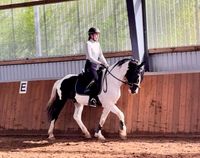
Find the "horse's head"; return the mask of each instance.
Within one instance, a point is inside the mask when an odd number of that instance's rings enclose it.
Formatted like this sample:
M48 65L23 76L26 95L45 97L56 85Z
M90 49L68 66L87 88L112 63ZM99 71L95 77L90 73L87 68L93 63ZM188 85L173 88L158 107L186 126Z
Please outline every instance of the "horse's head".
M128 69L125 75L125 79L127 82L129 86L129 92L131 92L133 94L138 93L140 86L141 83L143 79L144 71L144 62L140 63L139 62L138 60L130 60L128 65Z

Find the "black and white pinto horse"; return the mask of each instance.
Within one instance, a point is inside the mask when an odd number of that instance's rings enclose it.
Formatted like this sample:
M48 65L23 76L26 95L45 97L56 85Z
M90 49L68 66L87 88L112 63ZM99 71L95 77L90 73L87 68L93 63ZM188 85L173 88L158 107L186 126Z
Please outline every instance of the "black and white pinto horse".
M105 140L105 137L102 135L101 130L104 124L109 113L111 112L117 115L120 121L120 138L125 139L127 135L126 131L125 118L123 113L116 105L116 103L121 96L121 92L120 88L122 84L127 84L129 87L129 92L133 94L138 92L143 77L144 71L144 63L139 63L137 60L125 58L117 62L106 70L104 68L104 81L102 85L104 90L98 95L99 99L102 104L103 109L98 127L95 132L94 136L101 140ZM68 99L72 99L74 101L75 109L73 116L79 126L84 134L85 138L92 138L89 132L83 123L81 118L84 105L87 105L88 103L89 96L76 94L75 87L78 78L78 74L70 74L55 82L52 91L51 96L48 102L47 107L48 115L50 122L50 126L48 131L49 139L55 139L53 132L55 125L55 123L65 103Z

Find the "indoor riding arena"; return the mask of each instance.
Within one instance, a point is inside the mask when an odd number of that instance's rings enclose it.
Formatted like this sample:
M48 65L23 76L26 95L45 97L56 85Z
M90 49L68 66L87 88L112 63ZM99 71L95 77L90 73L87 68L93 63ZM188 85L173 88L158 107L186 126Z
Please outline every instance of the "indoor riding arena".
M200 158L200 0L0 0L0 158L124 158ZM107 76L111 76L113 64L126 58L133 59L145 64L143 80L138 80L138 84L126 82L126 75L120 80L115 76L111 79L115 82L121 82L121 95L116 104L121 111L120 116L125 119L125 125L111 110L101 130L100 121L103 107L98 105L97 107L84 106L81 119L91 135L91 138L85 138L82 130L76 122L74 100L70 100L66 102L56 122L55 127L50 124L47 114L47 105L55 82L70 74L78 74L83 73L86 60L86 43L88 39L88 30L92 27L97 27L100 31L99 44L110 67L105 70L110 70ZM95 137L97 127L102 133L106 140L99 139ZM136 95L129 92L132 85L138 86L139 91ZM49 139L48 132L50 128L54 129L55 139ZM109 84L103 80L101 93L106 93L105 84L109 89ZM120 137L120 130L126 127L127 137ZM59 90L59 85L55 92L58 98Z

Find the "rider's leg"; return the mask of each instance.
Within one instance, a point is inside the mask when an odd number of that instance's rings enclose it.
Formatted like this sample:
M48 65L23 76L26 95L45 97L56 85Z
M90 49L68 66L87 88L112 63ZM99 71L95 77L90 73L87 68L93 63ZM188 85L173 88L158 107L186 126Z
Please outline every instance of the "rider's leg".
M97 86L98 77L97 70L97 66L96 64L91 62L88 60L87 59L85 66L85 71L89 73L91 76L91 80L94 80L94 83L90 84L92 85L88 87L89 89L84 90L90 92L90 95L88 104L91 106L96 107L96 102L97 94L96 92L97 88L98 84Z
M95 107L97 102L97 96L98 82L98 75L96 69L91 68L90 71L91 69L91 73L94 80L94 82L91 86L91 89L89 90L91 90L89 102L89 105Z

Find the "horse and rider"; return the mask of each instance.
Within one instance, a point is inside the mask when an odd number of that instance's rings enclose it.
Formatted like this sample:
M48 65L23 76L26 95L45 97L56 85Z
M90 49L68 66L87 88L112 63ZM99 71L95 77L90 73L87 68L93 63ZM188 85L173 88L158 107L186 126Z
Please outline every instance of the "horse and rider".
M52 89L51 96L47 104L47 110L50 123L48 132L49 136L49 139L54 139L53 131L55 126L56 121L67 100L71 99L74 103L75 108L73 117L76 121L86 138L92 138L89 132L82 121L82 113L84 106L95 106L101 104L103 109L97 129L95 131L95 137L101 140L105 140L105 138L101 132L103 126L110 112L116 114L119 119L120 131L120 135L122 139L126 138L126 132L125 117L123 112L118 108L116 104L119 99L121 95L121 88L122 84L128 85L130 93L134 94L138 93L139 88L143 78L144 72L144 62L141 63L137 60L130 58L125 58L118 61L114 65L109 66L102 52L99 42L99 38L100 30L92 26L88 31L88 40L86 44L87 48L86 55L85 72L78 74L69 74L55 82ZM100 71L98 68L103 66L103 67ZM102 91L102 87L104 87Z

